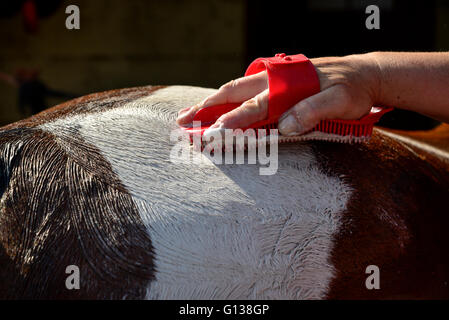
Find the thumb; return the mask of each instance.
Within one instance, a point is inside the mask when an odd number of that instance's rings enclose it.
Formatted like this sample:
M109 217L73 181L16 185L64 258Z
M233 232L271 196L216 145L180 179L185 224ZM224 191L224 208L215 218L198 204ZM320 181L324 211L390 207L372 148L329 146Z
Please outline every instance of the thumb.
M279 120L278 127L281 134L287 136L300 135L314 128L321 120L338 118L344 111L348 105L349 100L345 92L336 86L333 86L325 90L307 98L299 102L283 114Z

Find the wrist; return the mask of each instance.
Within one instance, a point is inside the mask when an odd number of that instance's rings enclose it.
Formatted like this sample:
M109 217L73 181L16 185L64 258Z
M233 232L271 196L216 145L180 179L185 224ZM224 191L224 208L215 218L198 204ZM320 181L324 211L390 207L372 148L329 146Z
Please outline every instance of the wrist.
M384 68L382 65L380 57L382 53L380 52L371 52L362 55L364 60L368 67L372 80L373 100L373 104L377 104L380 105L384 104L384 90L383 86L384 82Z
M378 56L379 52L370 52L372 53L348 55L348 56L342 58L346 59L348 64L352 65L357 75L357 81L364 87L370 98L373 105L381 105L383 100L383 90L382 86L383 82L383 73L381 65Z
M332 57L316 58L310 59L314 66L320 80L320 86L322 91L336 84L342 84L359 92L362 91L369 100L367 103L373 105L377 104L382 105L383 97L382 92L383 78L382 71L374 52L365 54L356 54L339 57Z

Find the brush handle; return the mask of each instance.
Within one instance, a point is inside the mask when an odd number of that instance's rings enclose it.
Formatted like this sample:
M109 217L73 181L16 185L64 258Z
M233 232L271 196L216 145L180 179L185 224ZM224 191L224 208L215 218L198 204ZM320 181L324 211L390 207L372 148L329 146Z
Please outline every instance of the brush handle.
M246 70L245 76L247 76L258 73L262 71L267 71L269 89L268 114L268 118L263 122L268 123L277 123L280 116L294 105L300 101L319 92L320 90L320 82L314 66L308 58L301 54L293 55L289 56L282 53L270 58L259 58L253 61Z

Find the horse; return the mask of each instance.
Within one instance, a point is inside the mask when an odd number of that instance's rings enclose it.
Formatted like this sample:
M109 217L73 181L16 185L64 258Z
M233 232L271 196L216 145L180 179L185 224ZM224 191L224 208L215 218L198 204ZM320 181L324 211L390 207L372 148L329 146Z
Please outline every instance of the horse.
M178 110L194 104L213 93L214 89L186 86L146 86L95 93L66 102L25 119L0 128L0 299L397 299L449 299L449 240L447 207L449 198L449 158L442 128L416 136L375 127L371 140L365 143L349 144L315 141L278 144L278 169L273 175L261 175L257 164L217 164L206 158L199 162L174 162L170 155L175 145L188 142L170 140L171 133L178 128L175 121ZM78 279L73 278L70 270L78 270Z

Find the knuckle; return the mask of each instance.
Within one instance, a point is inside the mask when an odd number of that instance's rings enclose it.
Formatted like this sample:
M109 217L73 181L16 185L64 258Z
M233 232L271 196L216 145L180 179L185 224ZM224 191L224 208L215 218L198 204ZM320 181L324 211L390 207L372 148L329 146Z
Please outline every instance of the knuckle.
M350 102L351 102L352 98L350 86L346 84L341 84L339 87L338 94L338 98L341 102L342 104L346 104Z
M313 104L307 99L305 99L300 102L295 108L295 113L297 121L299 122L314 123L319 121L319 113L318 113L316 108L314 108Z
M262 107L264 105L265 101L265 96L263 95L260 95L256 96L254 100L255 100L255 104L256 104L260 107Z
M232 114L228 113L221 115L216 121L215 123L218 124L220 124L220 126L226 128L229 124L229 123L232 119Z
M258 105L258 99L255 97L254 97L250 99L246 101L245 100L244 106L247 107L249 106Z
M345 115L351 112L354 99L349 86L345 85L341 85L339 90L337 99L340 113L344 114Z
M349 90L345 87L342 91L341 93L341 97L342 103L346 105L351 103L352 101L352 96Z
M225 91L223 92L229 91L235 88L238 84L238 80L232 80L223 85L218 89L221 91Z
M247 100L243 103L242 104L240 108L239 108L240 110L244 109L253 108L258 106L258 102L256 98L254 97Z

